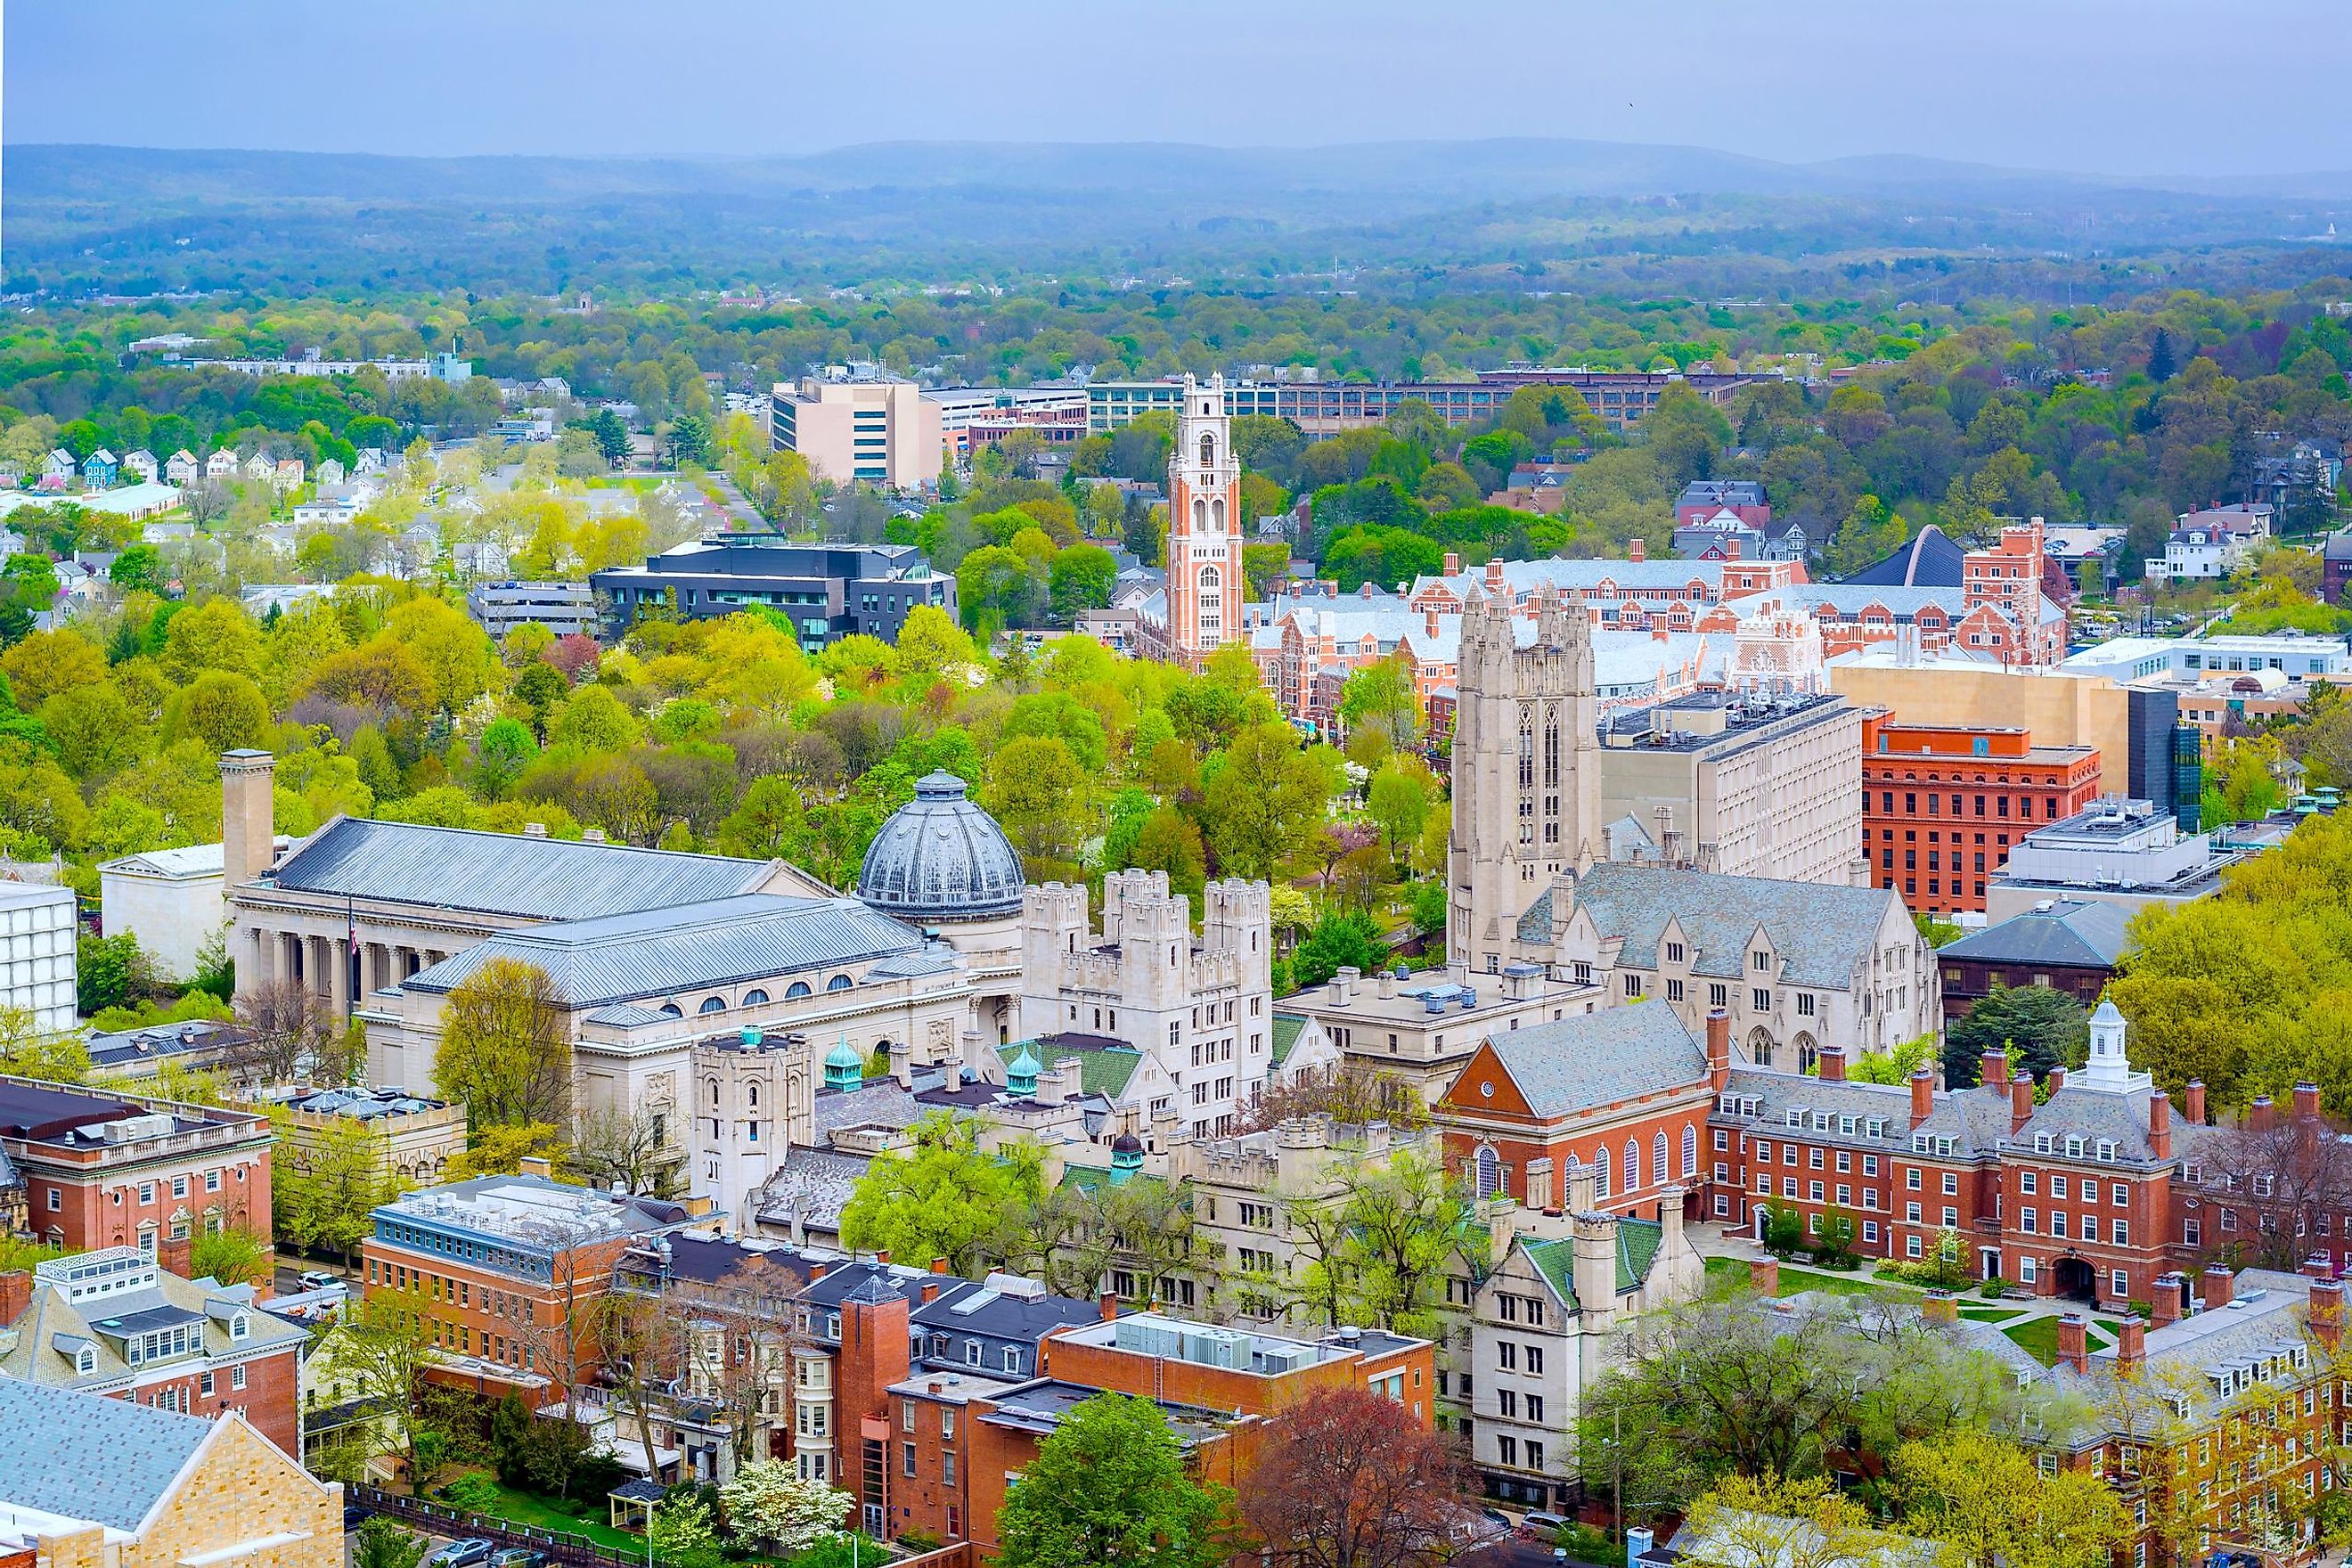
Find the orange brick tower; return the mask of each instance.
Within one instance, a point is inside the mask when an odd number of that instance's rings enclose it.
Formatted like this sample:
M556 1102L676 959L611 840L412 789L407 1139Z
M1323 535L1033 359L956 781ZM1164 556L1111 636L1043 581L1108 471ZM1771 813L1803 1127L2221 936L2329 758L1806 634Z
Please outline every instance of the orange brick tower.
M1217 648L1241 639L1244 596L1240 466L1233 448L1222 373L1202 385L1187 375L1169 473L1170 512L1166 547L1169 658L1196 668Z

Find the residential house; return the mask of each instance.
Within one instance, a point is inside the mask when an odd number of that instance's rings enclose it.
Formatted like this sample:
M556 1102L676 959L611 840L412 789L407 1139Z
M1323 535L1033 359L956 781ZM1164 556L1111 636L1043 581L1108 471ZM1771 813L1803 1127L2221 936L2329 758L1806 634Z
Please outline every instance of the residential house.
M134 481L144 483L156 481L158 471L158 463L152 452L142 447L122 456L120 468L123 473L130 475Z
M214 450L204 462L204 473L208 479L227 479L236 478L240 470L239 461L234 449L223 447Z
M239 1413L209 1419L13 1378L0 1378L0 1538L28 1568L178 1568L234 1563L238 1568L344 1568L343 1488L318 1480Z
M172 485L184 487L194 483L204 472L204 468L193 453L184 447L175 451L164 465L164 476Z
M305 477L305 465L299 458L289 458L278 459L268 478L279 490L289 490L299 488L303 484Z
M45 479L51 479L61 485L68 481L79 472L79 465L69 451L61 447L52 449L44 459L42 474Z
M277 470L274 461L264 451L257 451L244 461L241 470L247 479L257 482L269 482L274 480Z
M91 489L110 489L116 484L120 474L120 461L108 448L100 447L91 453L81 464L81 472L85 487Z
M299 1450L299 1362L309 1340L305 1331L257 1308L256 1287L188 1279L189 1241L183 1237L161 1261L134 1247L114 1247L43 1261L32 1270L0 1274L0 1374L47 1386L100 1394L156 1408L211 1417L236 1411L271 1442L289 1453Z
M321 460L316 468L316 482L322 487L341 485L345 481L346 472L344 465L338 459L331 457Z

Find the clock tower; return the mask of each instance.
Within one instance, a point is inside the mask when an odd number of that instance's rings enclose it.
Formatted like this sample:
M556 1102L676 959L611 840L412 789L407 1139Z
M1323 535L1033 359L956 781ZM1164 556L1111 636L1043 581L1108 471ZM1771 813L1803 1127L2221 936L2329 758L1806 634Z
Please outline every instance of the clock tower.
M1166 551L1169 658L1197 669L1215 649L1241 639L1244 595L1239 461L1233 450L1223 374L1218 373L1203 385L1186 375L1169 472L1170 508Z

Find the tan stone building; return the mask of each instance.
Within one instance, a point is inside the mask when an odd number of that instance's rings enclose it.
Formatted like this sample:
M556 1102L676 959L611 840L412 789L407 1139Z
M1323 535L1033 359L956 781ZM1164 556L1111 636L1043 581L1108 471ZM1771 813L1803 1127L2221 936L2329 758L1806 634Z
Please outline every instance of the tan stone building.
M288 1101L289 1123L279 1158L297 1169L310 1169L333 1133L347 1128L364 1131L375 1153L375 1167L385 1176L405 1186L429 1187L444 1182L446 1165L466 1147L467 1122L465 1106L411 1095L398 1085L373 1089L340 1088L319 1091Z
M898 489L926 488L937 484L943 457L942 408L914 382L828 374L804 377L797 384L777 384L770 397L771 440L774 450L799 452L818 477L844 484L862 481Z
M1591 1012L1608 1000L1589 974L1584 979L1555 978L1550 965L1515 963L1495 976L1380 971L1368 977L1352 966L1341 968L1330 982L1281 998L1275 1016L1277 1040L1287 1032L1325 1037L1345 1065L1399 1079L1433 1105L1487 1037Z
M236 1568L343 1568L342 1487L319 1482L235 1412L214 1421L98 1395L0 1378L0 1544L30 1552L37 1568L170 1568L235 1564Z

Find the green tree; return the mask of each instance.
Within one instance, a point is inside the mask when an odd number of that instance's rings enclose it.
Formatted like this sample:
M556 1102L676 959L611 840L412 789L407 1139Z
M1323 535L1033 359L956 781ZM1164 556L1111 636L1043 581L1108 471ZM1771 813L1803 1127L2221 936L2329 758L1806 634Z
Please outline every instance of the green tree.
M190 1267L193 1278L210 1278L226 1285L267 1283L269 1257L269 1239L240 1227L232 1226L198 1235L192 1243Z
M1333 977L1340 967L1351 966L1369 973L1385 962L1388 953L1378 926L1370 913L1362 910L1328 910L1292 954L1293 983L1301 989L1320 985Z
M83 1014L93 1014L116 1007L152 993L157 985L152 965L132 934L125 932L108 939L82 934L77 943L77 1005Z
M2106 1568L2133 1533L2130 1515L2116 1493L2096 1471L2064 1467L2046 1477L2025 1448L1979 1431L1958 1430L1934 1441L1914 1441L1894 1452L1892 1466L1893 1489L1904 1530L1943 1543L1949 1561L1965 1568Z
M1421 710L1411 661L1401 654L1359 667L1349 674L1342 687L1338 716L1349 731L1373 730L1382 735L1392 751L1408 751L1417 742L1421 726Z
M740 1467L719 1490L730 1531L757 1541L777 1554L793 1558L840 1528L854 1505L853 1498L821 1482L796 1477L787 1466L773 1460L760 1460Z
M221 670L205 670L173 698L166 721L166 739L194 738L214 753L238 748L261 746L268 742L270 719L268 700L252 680L243 675Z
M1076 1405L1044 1441L999 1510L999 1562L1008 1568L1216 1568L1231 1550L1223 1527L1231 1501L1224 1489L1197 1485L1187 1473L1181 1447L1160 1408L1149 1399L1103 1393Z
M430 1544L426 1538L405 1530L387 1515L373 1514L363 1521L352 1538L352 1568L416 1568Z
M1117 576L1117 565L1108 552L1092 544L1076 543L1055 553L1049 567L1050 604L1054 618L1060 624L1074 624L1080 611L1108 606Z
M1222 874L1271 881L1321 821L1329 795L1329 778L1318 763L1305 752L1286 725L1268 723L1251 725L1235 735L1203 784L1201 811L1204 836Z
M562 1026L563 1000L545 970L517 959L492 959L451 989L443 1006L441 1037L436 1055L434 1081L443 1095L467 1105L469 1131L489 1127L537 1124L563 1125L568 1118L572 1069L571 1053Z
M984 800L1021 853L1029 880L1073 879L1080 846L1090 834L1089 778L1066 742L1057 735L1021 735L1004 743L991 760Z
M1962 1016L1947 1025L1944 1063L1948 1088L1968 1089L1979 1084L1982 1054L2006 1048L2011 1054L2012 1072L2044 1079L2053 1067L2077 1067L2086 1058L2089 1037L2087 1012L2071 994L2047 986L1996 987Z
M992 1154L982 1152L978 1126L943 1112L931 1112L912 1126L913 1148L870 1163L841 1212L843 1245L860 1250L888 1250L896 1258L919 1266L945 1258L950 1272L971 1276L984 1264L1008 1215L1036 1201L1041 1189L1040 1167L1034 1149L1016 1144Z

